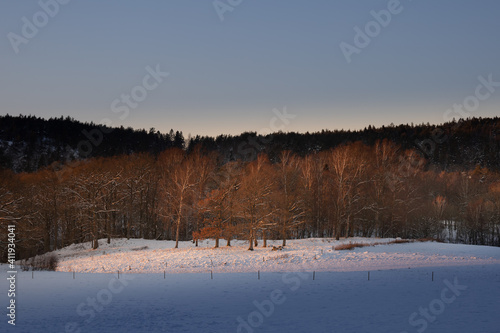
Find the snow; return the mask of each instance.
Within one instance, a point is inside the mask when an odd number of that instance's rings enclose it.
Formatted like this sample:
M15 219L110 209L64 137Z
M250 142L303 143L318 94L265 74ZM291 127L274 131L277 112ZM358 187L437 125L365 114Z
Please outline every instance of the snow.
M59 270L66 272L78 272L99 273L125 271L132 273L163 273L166 269L167 273L198 273L210 271L225 272L272 272L295 271L299 268L312 271L349 271L419 267L500 264L500 249L493 247L473 247L466 245L426 242L380 245L339 251L333 249L336 245L348 243L361 243L370 244L391 242L395 239L359 238L351 238L338 241L330 239L308 239L287 241L287 246L281 251L271 251L271 247L282 245L281 241L268 241L268 248L256 247L254 251L248 251L248 242L240 241L233 242L231 247L222 246L214 250L214 241L203 241L198 248L190 242L180 242L179 249L174 249L175 242L138 239L112 239L110 245L104 240L100 240L98 250L92 250L90 243L74 245L55 252L60 257ZM225 246L225 241L220 242Z
M273 251L259 247L254 251L247 251L245 242L235 242L232 248L211 249L213 242L205 243L199 248L188 242L181 242L179 249L173 249L173 242L118 239L108 245L101 241L99 250L89 250L90 244L76 245L57 251L61 261L60 272L33 272L17 272L17 310L16 327L8 325L5 313L0 324L0 332L335 332L499 332L498 301L500 297L500 248L436 243L430 242L371 246L344 251L334 251L331 247L343 242L389 242L384 239L350 239L337 242L330 239L289 240L284 251ZM6 314L8 280L0 279L0 303ZM7 265L1 265L0 270L6 275ZM108 273L96 273L103 267ZM118 280L117 269L122 272ZM164 275L166 261L168 266Z

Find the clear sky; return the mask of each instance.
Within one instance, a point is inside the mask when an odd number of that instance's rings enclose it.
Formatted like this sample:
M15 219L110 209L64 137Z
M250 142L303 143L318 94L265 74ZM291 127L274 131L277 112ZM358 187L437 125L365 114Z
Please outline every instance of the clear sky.
M447 112L455 104L469 103L469 110L461 113L473 116L494 116L500 114L500 84L479 87L480 98L475 97L480 75L487 81L500 82L500 0L400 0L381 1L325 0L111 0L107 1L87 0L1 0L0 5L0 114L30 114L43 117L71 116L79 120L168 131L172 128L193 135L239 134L243 131L267 132L269 128L304 132L325 129L358 129L370 125L431 122L436 124L461 114L457 111ZM284 121L275 114L285 110L291 116ZM363 36L354 30L356 26L363 31Z

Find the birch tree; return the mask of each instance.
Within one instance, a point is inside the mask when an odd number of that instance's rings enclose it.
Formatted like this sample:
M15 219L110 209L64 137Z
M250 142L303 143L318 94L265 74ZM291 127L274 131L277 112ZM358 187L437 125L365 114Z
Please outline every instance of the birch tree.
M276 165L276 191L273 196L276 209L274 215L277 221L277 226L282 239L282 245L286 247L286 241L289 231L297 227L303 223L304 211L304 201L300 191L303 188L301 182L299 160L289 151L283 151L280 156L280 161Z
M196 176L192 161L188 157L185 152L179 149L171 149L160 154L158 161L160 163L161 177L161 190L164 198L163 203L166 213L164 217L169 218L175 222L175 239L176 241L175 248L178 248L179 243L180 231L188 201L192 195L192 191L198 180Z
M241 188L238 192L239 198L240 211L245 220L244 230L247 235L249 242L249 246L248 250L254 251L254 242L257 243L256 235L260 227L268 222L270 215L268 198L272 191L272 184L274 180L270 176L270 164L266 155L259 155L255 161L249 162L242 177Z

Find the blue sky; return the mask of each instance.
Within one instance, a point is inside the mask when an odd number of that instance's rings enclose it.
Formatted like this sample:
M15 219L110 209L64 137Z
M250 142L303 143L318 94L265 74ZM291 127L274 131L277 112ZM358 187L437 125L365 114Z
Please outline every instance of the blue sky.
M63 0L20 1L0 1L0 114L30 114L47 118L68 115L80 120L168 131L172 128L193 135L237 134L246 131L264 132L273 124L285 131L317 131L323 129L358 129L370 125L431 122L441 123L452 113L446 111L474 95L481 76L500 83L500 2L493 0L417 0L365 1L339 0L220 0L218 13L212 0L131 1ZM467 114L486 117L498 115L500 108L500 86L496 88ZM364 31L367 26L373 27L369 43L352 55L349 64L340 46L343 42L355 47L355 26ZM399 9L383 27L370 12L388 11L389 6ZM284 123L274 122L276 109L294 116ZM156 81L147 75L156 68L169 74ZM121 97L135 95L128 105ZM39 30L33 35L26 22Z

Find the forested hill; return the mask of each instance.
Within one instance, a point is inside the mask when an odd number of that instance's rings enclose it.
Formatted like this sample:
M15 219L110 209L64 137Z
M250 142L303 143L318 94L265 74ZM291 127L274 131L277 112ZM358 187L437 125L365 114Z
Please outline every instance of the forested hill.
M302 156L315 152L337 147L342 144L359 141L371 146L378 141L389 140L399 145L404 149L414 149L429 160L431 164L443 170L471 169L477 166L500 170L500 118L494 118L474 118L450 122L440 125L423 124L415 125L383 126L377 129L371 126L360 131L352 131L338 130L334 131L324 130L320 132L303 134L295 133L277 133L266 136L260 136L255 133L244 133L239 136L220 136L215 139L211 137L195 137L190 140L192 147L200 144L206 149L219 151L227 159L236 159L253 160L259 152L267 153L271 161L276 160L282 150L290 150Z
M218 152L226 161L240 159L247 161L255 159L259 153L266 153L272 162L282 150L290 150L302 156L314 152L333 148L344 143L361 141L368 145L372 145L379 140L387 139L396 143L405 149L416 149L434 165L440 169L449 170L472 168L478 165L496 170L500 170L500 118L474 118L437 125L424 124L416 125L383 126L379 128L369 127L359 131L329 130L313 133L277 133L265 136L258 135L254 132L246 133L237 136L221 135L215 138L197 136L185 142L182 132L172 130L167 135L153 129L148 131L129 128L112 128L90 123L83 123L70 118L53 118L46 120L32 116L16 116L0 116L0 167L11 169L17 172L38 170L55 162L63 162L91 157L107 157L132 153L147 152L155 155L170 147L185 147L189 150L198 145L206 150Z
M170 147L184 147L184 138L182 133L172 131L168 134L163 134L153 128L148 131L122 127L118 128L112 128L92 123L83 123L69 117L65 118L52 118L48 120L31 116L20 116L16 117L8 116L0 116L0 167L11 169L17 172L32 172L56 162L66 162L77 159L83 159L91 157L108 157L126 154L146 152L156 154Z

